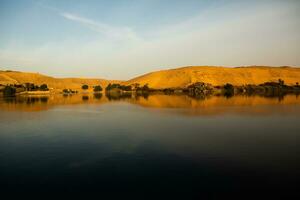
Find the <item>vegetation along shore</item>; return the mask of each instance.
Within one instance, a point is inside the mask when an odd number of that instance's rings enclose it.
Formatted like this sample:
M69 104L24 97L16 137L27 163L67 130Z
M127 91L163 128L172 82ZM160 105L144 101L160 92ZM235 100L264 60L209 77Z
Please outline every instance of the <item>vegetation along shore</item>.
M197 67L186 67L159 71L150 73L125 81L116 80L75 78L55 78L37 73L31 73L11 71L0 71L0 93L4 96L34 94L38 95L56 93L70 94L77 93L98 93L105 92L107 96L130 95L133 93L139 95L146 95L150 93L179 94L186 94L191 96L214 95L220 95L231 96L235 94L253 94L278 95L289 93L300 93L300 69L295 67L272 67L258 66L229 68L223 67L195 66Z

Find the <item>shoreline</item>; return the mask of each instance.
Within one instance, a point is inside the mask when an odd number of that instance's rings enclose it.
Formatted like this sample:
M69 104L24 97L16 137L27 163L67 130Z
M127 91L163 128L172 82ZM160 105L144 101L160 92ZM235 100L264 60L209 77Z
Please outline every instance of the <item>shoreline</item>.
M49 91L23 91L25 92L16 93L16 95L49 95L52 93Z

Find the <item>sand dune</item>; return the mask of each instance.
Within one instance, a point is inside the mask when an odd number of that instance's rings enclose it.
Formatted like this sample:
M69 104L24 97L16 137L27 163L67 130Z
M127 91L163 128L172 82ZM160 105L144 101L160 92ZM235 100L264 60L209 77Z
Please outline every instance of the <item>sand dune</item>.
M230 83L234 85L253 84L260 84L269 81L278 81L278 79L283 79L287 85L293 85L297 82L300 82L300 68L284 67L261 67L257 66L253 67L241 67L233 68L221 67L199 66L194 66L192 67L186 67L174 69L166 70L159 71L146 74L130 80L125 83L129 84L138 83L142 85L147 84L152 88L168 88L185 87L192 83L198 82L202 82L209 83L213 85L223 85L227 83Z
M167 88L185 87L196 82L205 82L214 85L223 85L227 83L230 83L234 85L253 84L260 84L269 81L278 81L278 79L284 80L286 85L295 85L298 81L300 84L300 68L286 67L267 67L263 66L247 67L238 67L234 68L222 67L198 66L190 66L192 67L187 67L153 72L137 77L127 81L117 81L101 79L69 78L56 78L36 73L30 73L10 71L0 71L0 84L14 84L18 83L20 84L28 82L40 85L44 83L48 84L49 87L60 90L65 88L77 90L80 90L82 85L86 84L90 86L99 85L105 87L110 83L120 83L129 85L136 83L143 85L147 84L152 88L156 89Z

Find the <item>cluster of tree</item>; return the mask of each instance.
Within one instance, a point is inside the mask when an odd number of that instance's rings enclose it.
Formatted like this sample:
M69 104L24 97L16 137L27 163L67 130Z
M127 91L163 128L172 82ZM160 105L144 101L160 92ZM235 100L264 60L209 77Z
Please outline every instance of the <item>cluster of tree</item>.
M24 86L26 91L47 91L49 90L47 84L43 84L39 86L32 83L25 83Z
M278 82L279 86L285 86L284 81L284 80L279 79Z
M226 83L223 87L224 90L230 91L234 90L234 86L232 84L228 83Z
M300 91L299 83L296 82L296 84L292 86L286 85L285 86L284 80L279 79L278 82L267 82L257 85L250 85L250 84L242 86L237 86L236 89L237 93L241 93L249 95L257 94L265 96L277 96L289 93L299 93Z
M95 85L97 86L93 86L93 91L96 92L101 92L103 90L101 86L99 85ZM89 88L89 86L85 84L83 85L82 86L83 91L84 90L88 90Z
M86 90L90 87L89 86L85 84L86 85L82 85L82 89L85 90Z
M228 83L223 86L223 94L228 97L232 96L236 93L239 94L243 93L250 94L271 95L278 95L284 93L290 93L299 92L300 89L298 81L294 86L289 86L285 84L284 80L280 79L279 78L277 82L267 82L257 85L250 85L250 84L242 86L232 86L234 85Z
M24 85L20 84L16 84L4 85L0 84L0 87L3 87L4 88L5 86L9 86L17 88L24 88Z
M188 93L193 96L195 96L211 94L213 90L213 86L210 84L202 82L197 82L188 86Z
M286 87L285 83L284 85L284 80L279 79L278 82L266 82L262 84L258 85L260 86L264 86L277 87Z
M226 97L232 97L234 94L234 86L232 84L228 83L226 83L223 87L223 95Z
M142 92L146 92L151 90L148 85L148 84L143 85L145 86L141 86L138 84L128 85L124 85L113 83L115 84L108 84L106 88L105 89L106 91L110 91L111 90L116 89L124 91L133 91Z
M78 93L78 91L75 91L71 89L63 89L63 93L66 94L71 94Z
M101 86L99 85L95 86L94 87L94 92L101 92L103 90Z
M43 84L39 86L32 83L26 83L24 84L18 84L8 85L4 86L3 90L2 91L5 96L10 96L14 95L18 92L27 91L47 91L49 90L47 84Z
M161 91L165 94L171 94L175 93L175 89L171 88L165 88Z
M106 88L104 89L107 91L113 90L114 89L118 89L124 91L132 91L132 87L130 85L128 86L119 84L115 84L115 83L113 84L108 84Z
M140 91L145 92L149 92L151 90L148 85L149 84L145 84L145 85L141 87L139 86L136 87L136 91L139 92Z

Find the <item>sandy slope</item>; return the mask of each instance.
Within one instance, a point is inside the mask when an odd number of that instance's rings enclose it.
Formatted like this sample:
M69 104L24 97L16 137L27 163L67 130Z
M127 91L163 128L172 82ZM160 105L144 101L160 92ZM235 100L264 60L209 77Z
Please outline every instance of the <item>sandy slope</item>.
M138 83L142 85L147 84L152 88L165 88L180 87L184 87L192 83L199 81L209 83L215 85L223 85L227 83L230 83L234 85L253 84L260 84L264 82L271 81L278 81L278 79L283 79L287 85L293 85L297 82L300 82L300 68L282 67L245 67L231 68L223 67L195 66L193 67L186 67L175 69L165 70L149 73L130 80L125 83L129 84Z

